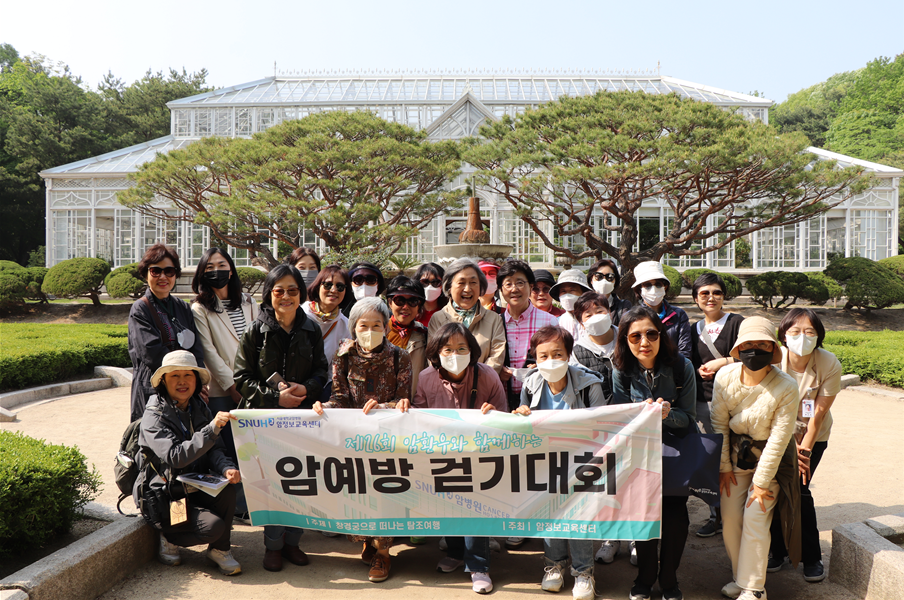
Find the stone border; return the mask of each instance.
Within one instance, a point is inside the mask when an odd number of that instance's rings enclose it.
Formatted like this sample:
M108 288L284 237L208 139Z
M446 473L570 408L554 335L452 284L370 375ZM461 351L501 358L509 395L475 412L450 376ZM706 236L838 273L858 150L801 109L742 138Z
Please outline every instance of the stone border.
M864 600L899 600L904 586L904 549L886 538L897 536L904 540L904 514L878 517L864 522L842 525L832 530L832 551L829 578L832 582L842 586Z
M70 600L90 600L100 596L154 557L157 540L156 532L141 518L120 517L104 527L0 581L0 600L56 600L63 598ZM109 509L104 507L103 513L108 514Z
M0 394L0 407L10 409L19 405L55 397L95 391L113 387L113 380L108 377L97 378L42 386Z

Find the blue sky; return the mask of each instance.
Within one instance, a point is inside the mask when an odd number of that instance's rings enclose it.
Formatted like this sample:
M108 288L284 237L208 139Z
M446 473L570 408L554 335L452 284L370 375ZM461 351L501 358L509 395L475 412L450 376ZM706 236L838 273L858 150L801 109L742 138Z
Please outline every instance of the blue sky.
M743 93L757 90L776 102L837 72L857 69L878 56L893 56L904 51L904 0L845 2L836 1L766 0L756 3L693 0L684 2L585 0L460 1L440 3L427 0L370 2L345 0L279 2L269 0L208 2L160 0L154 3L44 0L38 4L10 1L0 12L0 41L12 44L21 54L40 53L66 64L92 86L108 71L130 83L151 70L208 68L210 85L227 86L272 76L275 60L279 69L480 69L484 68L571 69L655 69L658 62L664 75Z

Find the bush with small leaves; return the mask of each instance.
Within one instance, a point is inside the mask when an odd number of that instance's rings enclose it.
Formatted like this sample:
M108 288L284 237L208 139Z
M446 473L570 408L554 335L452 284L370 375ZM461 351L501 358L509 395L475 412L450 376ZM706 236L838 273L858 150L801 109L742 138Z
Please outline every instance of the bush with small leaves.
M747 288L754 302L766 308L778 308L782 306L791 306L799 299L807 300L814 304L822 305L829 299L829 291L824 284L817 280L811 280L806 273L780 271L782 272L765 272L748 279ZM781 298L775 302L774 298Z
M143 295L147 287L147 282L140 278L138 267L139 263L132 263L120 267L112 271L105 277L104 282L107 294L114 298L131 298L138 299Z
M836 302L844 296L844 290L842 286L832 278L827 276L824 272L808 272L807 275L813 282L819 282L826 287L828 295L828 300L832 300Z
M701 275L708 273L714 273L720 276L725 284L726 292L725 301L730 300L740 295L742 290L742 284L739 278L731 274L718 272L710 269L703 268L687 269L682 274L683 286L692 290L695 282Z
M237 267L237 272L243 288L246 293L253 294L260 289L268 273L253 267Z
M892 270L879 263L863 257L850 257L836 260L826 268L825 274L835 280L844 288L844 293L847 298L845 309L856 308L862 308L868 310L886 308L895 304L904 302L904 281Z
M37 300L43 303L50 303L42 290L43 282L49 269L44 267L29 267L25 269L27 276L27 289L26 298L33 300Z
M23 304L27 293L27 284L21 275L19 271L8 270L6 271L0 271L0 308L6 309Z
M898 256L889 257L878 261L879 264L896 272L904 280L904 255L896 255Z
M683 281L679 272L675 269L667 265L663 265L663 270L670 283L668 291L664 300L671 302L682 292Z
M44 279L41 290L46 294L71 298L86 296L91 298L94 305L100 306L99 296L106 275L110 272L110 266L106 261L96 258L79 257L61 262L50 268Z

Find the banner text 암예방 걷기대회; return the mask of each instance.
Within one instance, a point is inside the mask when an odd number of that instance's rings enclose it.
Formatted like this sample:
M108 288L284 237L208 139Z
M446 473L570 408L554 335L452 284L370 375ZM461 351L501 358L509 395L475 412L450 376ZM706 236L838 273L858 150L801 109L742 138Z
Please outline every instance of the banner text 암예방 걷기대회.
M281 525L359 535L384 536L502 536L640 540L660 537L661 493L661 412L657 404L638 403L577 410L536 411L527 417L494 411L412 409L405 413L395 410L326 409L321 417L311 410L235 410L237 420L231 422L249 511L254 525Z

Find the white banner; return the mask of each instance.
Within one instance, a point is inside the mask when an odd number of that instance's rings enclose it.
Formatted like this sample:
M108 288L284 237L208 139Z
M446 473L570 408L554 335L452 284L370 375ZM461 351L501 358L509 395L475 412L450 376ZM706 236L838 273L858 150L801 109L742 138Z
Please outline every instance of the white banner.
M237 410L232 424L249 511L254 525L282 525L351 534L381 536L504 536L640 540L659 538L661 509L661 412L658 406L638 403L588 409L534 412L528 417L493 411L484 416L478 410L374 410L366 416L361 410L332 409L319 416L311 410Z

